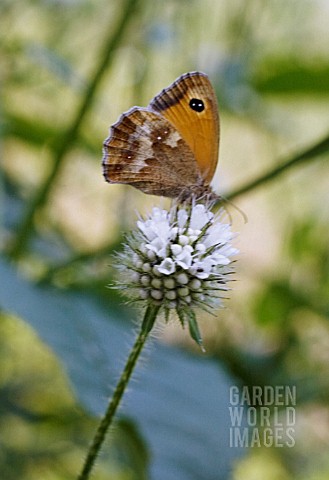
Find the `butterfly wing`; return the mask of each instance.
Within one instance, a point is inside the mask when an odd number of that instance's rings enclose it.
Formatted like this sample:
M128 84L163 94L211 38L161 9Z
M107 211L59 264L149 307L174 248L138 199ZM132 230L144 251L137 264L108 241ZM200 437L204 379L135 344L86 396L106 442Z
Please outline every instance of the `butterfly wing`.
M181 135L192 151L194 155L205 183L210 184L217 166L219 145L219 119L217 101L215 93L207 75L199 72L192 72L183 75L176 80L172 85L165 89L152 100L149 106L153 111L157 112L163 116L172 124Z
M202 184L202 178L196 164L192 151L175 127L161 115L146 108L134 107L122 115L116 124L111 127L109 137L104 141L103 160L103 171L105 179L110 183L118 183L129 184L149 194L171 197L178 197L184 188Z

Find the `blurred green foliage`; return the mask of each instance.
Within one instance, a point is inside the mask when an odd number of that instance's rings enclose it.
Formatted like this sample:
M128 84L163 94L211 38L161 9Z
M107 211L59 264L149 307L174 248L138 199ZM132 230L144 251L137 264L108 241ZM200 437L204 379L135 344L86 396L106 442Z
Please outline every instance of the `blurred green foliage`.
M103 182L100 165L101 145L110 124L133 104L146 105L151 97L185 71L204 70L209 74L218 95L222 126L220 173L214 187L246 212L249 221L246 226L230 206L234 229L240 230L238 274L227 310L219 313L219 319L201 319L209 358L202 360L170 325L168 337L189 354L157 343L138 383L133 382L127 403L100 459L94 479L209 478L317 479L328 478L329 412L329 304L328 203L329 102L328 4L324 1L208 0L129 0L111 1L69 0L5 1L0 2L1 95L0 122L1 145L0 210L1 231L0 322L0 472L5 480L74 479L95 427L125 357L125 333L132 330L130 321L137 314L125 308L116 292L105 288L113 276L109 255L120 247L123 233L135 222L135 210L145 211L158 200L122 187L110 187ZM228 399L225 395L229 384L254 385L297 385L296 447L289 449L254 449L241 453L227 447L227 415Z

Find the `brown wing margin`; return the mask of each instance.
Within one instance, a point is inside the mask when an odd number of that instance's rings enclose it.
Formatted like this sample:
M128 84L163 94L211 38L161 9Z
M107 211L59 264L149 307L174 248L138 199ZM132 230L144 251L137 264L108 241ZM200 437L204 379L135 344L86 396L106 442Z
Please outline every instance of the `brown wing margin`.
M171 85L167 88L161 91L151 102L149 107L162 115L175 126L191 149L194 154L205 183L209 184L213 176L217 166L219 145L219 119L216 95L207 75L201 72L191 72L181 76ZM197 112L190 107L190 102L193 98L202 100L205 107L202 112Z

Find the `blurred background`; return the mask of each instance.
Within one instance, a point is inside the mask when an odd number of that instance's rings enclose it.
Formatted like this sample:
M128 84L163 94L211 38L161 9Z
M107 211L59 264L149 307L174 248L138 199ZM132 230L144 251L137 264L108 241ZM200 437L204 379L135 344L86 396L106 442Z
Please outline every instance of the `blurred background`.
M102 145L111 124L132 105L147 105L152 97L186 71L201 70L209 75L217 94L221 119L220 161L212 186L234 204L228 206L240 253L230 299L215 318L199 315L207 353L205 358L194 347L176 322L160 328L146 358L115 430L111 435L93 478L134 479L285 479L327 480L329 473L329 230L328 163L329 141L329 2L325 0L165 0L48 0L0 1L1 94L0 259L0 469L3 480L74 479L94 430L134 337L133 320L141 315L129 309L115 291L106 288L116 275L111 266L111 253L120 249L124 233L135 227L136 213L147 213L153 205L166 205L166 201L144 195L130 187L105 184L101 169ZM263 448L229 449L228 385L297 385L297 417L294 448ZM246 213L247 224L234 205ZM192 384L195 388L188 398L186 393Z

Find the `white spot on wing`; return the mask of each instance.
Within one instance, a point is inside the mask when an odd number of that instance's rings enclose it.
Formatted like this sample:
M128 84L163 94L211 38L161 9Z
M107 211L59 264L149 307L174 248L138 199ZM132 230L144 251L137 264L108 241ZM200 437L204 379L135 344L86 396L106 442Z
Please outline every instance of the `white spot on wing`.
M181 138L181 136L178 131L174 130L172 130L164 141L164 143L172 148L177 147L178 142Z
M129 163L129 171L134 174L138 173L145 167L147 167L147 162L146 164L145 159L154 157L154 155L152 142L148 135L150 135L151 129L147 124L144 124L143 127L137 126L135 133L131 135L131 141L129 142L129 146L132 150L134 147L135 153L133 159L133 161ZM138 141L138 146L133 146L136 140Z

